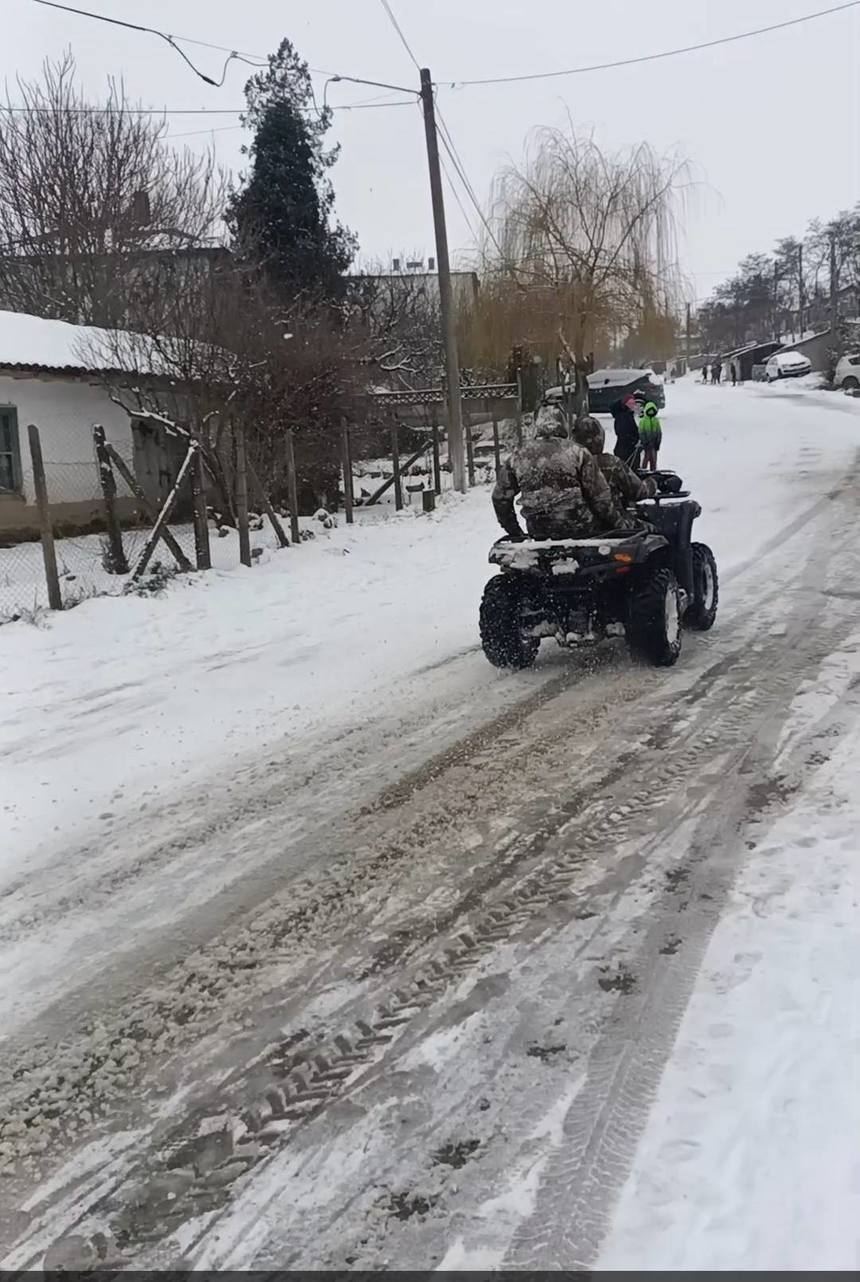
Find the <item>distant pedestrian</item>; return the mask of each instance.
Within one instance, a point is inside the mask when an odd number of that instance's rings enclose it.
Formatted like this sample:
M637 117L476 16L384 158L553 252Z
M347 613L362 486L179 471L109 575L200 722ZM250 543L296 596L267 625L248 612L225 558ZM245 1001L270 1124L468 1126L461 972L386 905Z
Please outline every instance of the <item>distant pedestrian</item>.
M732 386L736 386L737 382L737 370L736 365L733 360L730 365L730 374Z
M642 465L644 470L657 471L657 465L658 453L662 443L662 426L659 418L656 404L649 402L645 405L644 411L639 423L639 441L643 452Z
M721 363L715 362L712 368L712 381L715 385L719 385L721 380Z

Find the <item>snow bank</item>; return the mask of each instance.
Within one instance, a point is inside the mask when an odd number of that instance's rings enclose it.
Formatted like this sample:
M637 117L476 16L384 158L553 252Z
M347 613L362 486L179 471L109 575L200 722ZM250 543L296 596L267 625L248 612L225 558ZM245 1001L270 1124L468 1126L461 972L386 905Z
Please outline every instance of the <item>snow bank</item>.
M860 820L855 781L860 735L856 727L790 812L767 831L734 889L729 907L712 939L610 1233L597 1264L597 1270L707 1271L712 1270L855 1270L857 1263L857 1224L860 1207L857 1154L860 1100L856 1087L858 1036L856 920L860 893L857 832ZM845 675L856 681L858 634L846 649L855 659Z

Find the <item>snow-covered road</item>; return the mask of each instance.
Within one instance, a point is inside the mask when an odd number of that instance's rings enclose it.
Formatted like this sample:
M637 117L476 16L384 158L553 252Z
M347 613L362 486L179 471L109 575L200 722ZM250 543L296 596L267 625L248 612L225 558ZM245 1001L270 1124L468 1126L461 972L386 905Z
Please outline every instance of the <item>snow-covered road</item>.
M683 474L705 508L700 535L715 547L724 586L715 632L688 640L677 670L645 673L609 649L589 665L547 647L533 673L496 674L476 649L475 614L494 528L486 491L452 503L434 520L411 516L327 534L246 574L224 572L156 599L92 601L38 631L19 623L0 631L9 718L0 734L5 845L0 866L3 1074L0 1083L0 1200L15 1209L6 1265L34 1264L59 1237L74 1260L97 1231L128 1261L266 1267L744 1267L854 1266L850 1222L858 1195L848 1135L857 1047L851 920L857 904L851 772L856 753L860 632L858 574L860 403L790 387L712 388L684 382L669 389L664 460ZM828 1143L841 1191L821 1187Z

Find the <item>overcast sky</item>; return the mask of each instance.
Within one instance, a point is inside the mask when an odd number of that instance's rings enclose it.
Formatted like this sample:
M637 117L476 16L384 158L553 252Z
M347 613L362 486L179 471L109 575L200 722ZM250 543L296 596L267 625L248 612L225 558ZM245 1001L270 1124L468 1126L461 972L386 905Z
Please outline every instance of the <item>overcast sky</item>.
M629 57L706 40L809 13L836 0L551 0L390 0L417 58L439 82L439 103L475 191L485 201L494 171L510 157L519 157L527 131L539 124L561 124L567 112L582 130L593 128L602 145L615 149L646 139L660 151L678 148L692 160L699 181L684 219L682 260L701 299L747 252L770 249L776 238L800 232L811 217L826 216L860 201L860 8L717 49L635 67L522 84L456 88L457 80L544 71ZM412 87L418 76L379 0L69 0L81 7L264 56L286 35L313 68ZM85 90L99 95L109 75L124 77L129 96L159 108L240 108L247 69L234 63L221 90L203 85L162 40L41 7L32 0L5 0L0 66L14 96L14 77L36 77L42 60L72 46ZM359 234L363 259L387 258L401 250L434 253L422 123L417 107L397 107L336 113L334 131L343 149L334 173L338 216ZM170 116L170 132L196 148L212 141L222 163L238 170L242 135L234 117ZM467 222L446 190L450 245L461 262L474 242ZM327 87L330 104L362 101L383 91L336 83ZM214 51L184 46L197 64L217 79L224 58ZM320 93L327 77L316 75ZM474 224L477 216L461 196Z

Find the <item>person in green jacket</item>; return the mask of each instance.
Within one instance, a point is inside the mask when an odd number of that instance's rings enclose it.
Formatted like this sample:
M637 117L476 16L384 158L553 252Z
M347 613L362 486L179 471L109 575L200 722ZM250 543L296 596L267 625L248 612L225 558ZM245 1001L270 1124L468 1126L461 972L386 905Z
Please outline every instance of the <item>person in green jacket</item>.
M662 441L662 426L658 416L657 407L653 402L647 402L639 422L639 434L640 444L643 452L642 469L654 471L657 469L657 457Z

